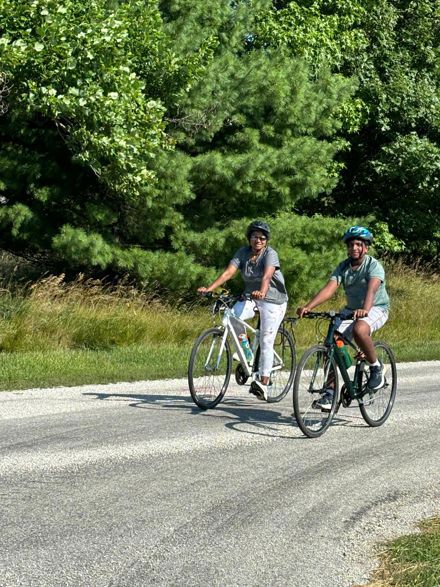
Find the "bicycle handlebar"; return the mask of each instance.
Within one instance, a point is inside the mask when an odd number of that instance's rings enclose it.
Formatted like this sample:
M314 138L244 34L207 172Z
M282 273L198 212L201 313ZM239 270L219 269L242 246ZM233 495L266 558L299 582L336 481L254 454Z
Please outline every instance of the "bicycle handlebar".
M238 301L256 301L251 294L241 294L238 296L230 296L228 292L224 291L220 293L212 292L205 292L200 294L207 299L215 299L213 310L214 314L219 312L222 304L229 306ZM291 327L297 324L298 318L290 316L285 316L282 322L290 324ZM259 312L257 305L254 308L255 313Z
M331 320L335 318L352 319L354 316L354 311L349 313L345 312L336 312L331 310L326 312L308 312L303 315L302 318L310 318L308 319L322 318Z
M215 298L216 300L220 300L226 303L234 302L239 301L249 301L255 299L249 294L241 294L237 296L232 296L225 292L218 293L212 292L205 292L201 293L202 297L210 298Z

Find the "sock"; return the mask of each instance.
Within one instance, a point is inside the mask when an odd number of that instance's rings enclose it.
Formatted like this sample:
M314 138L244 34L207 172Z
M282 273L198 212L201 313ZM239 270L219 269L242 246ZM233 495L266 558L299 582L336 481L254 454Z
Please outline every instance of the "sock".
M373 363L369 363L370 366L380 366L380 362L381 361L377 360Z

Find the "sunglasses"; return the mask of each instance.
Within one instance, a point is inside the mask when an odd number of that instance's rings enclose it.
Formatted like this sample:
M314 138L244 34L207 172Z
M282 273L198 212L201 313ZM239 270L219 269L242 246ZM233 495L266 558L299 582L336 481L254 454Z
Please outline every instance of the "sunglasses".
M265 241L267 240L267 237L265 236L250 235L252 236L250 237L252 240L256 240Z

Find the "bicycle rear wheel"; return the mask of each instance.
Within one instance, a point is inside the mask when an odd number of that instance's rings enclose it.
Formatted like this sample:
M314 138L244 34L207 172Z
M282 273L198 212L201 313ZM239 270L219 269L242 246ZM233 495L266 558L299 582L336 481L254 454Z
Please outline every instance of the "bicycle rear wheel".
M323 346L314 346L305 351L298 365L293 386L293 400L294 414L299 427L306 436L313 438L322 435L330 425L338 404L338 374L336 364L333 358L330 363L328 349ZM330 386L334 389L333 398L330 410L323 410L315 404Z
M397 374L395 358L391 349L386 343L378 341L374 343L379 360L383 366L383 372L385 379L385 384L381 389L374 391L368 389L367 384L369 373L368 365L365 366L364 379L364 392L360 405L360 411L365 421L369 426L374 427L380 426L386 421L390 414L394 404L397 388Z
M224 336L224 331L219 328L210 328L202 333L195 342L190 357L188 371L188 382L191 396L196 405L203 409L213 408L221 401L224 396L228 386L231 374L232 366L232 357L230 347L228 340L225 341L225 345L220 355L223 334Z
M274 352L275 350L273 369L270 376L270 383L267 388L268 397L266 402L272 403L281 401L287 394L292 384L294 378L296 363L296 356L295 343L290 332L282 328L279 328L274 344Z

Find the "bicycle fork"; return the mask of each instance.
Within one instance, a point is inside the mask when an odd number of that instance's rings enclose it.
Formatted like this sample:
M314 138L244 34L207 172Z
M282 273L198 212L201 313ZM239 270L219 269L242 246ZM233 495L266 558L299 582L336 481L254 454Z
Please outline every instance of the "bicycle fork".
M211 361L216 352L218 345L218 339L213 339L204 365L206 371L216 371L219 367L222 355L225 349L225 343L227 336L227 330L225 330L222 336L220 343L220 347L213 367Z

